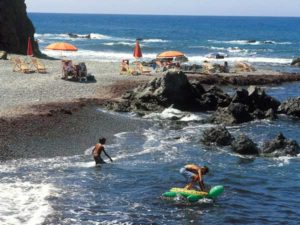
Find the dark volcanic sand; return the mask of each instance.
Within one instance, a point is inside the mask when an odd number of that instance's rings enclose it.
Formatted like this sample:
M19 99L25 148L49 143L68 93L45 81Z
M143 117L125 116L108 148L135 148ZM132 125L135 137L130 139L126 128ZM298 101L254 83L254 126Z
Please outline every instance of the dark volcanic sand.
M79 154L83 154L84 150L94 145L98 140L99 136L103 136L107 138L107 144L114 142L114 134L121 132L137 130L147 126L148 122L128 118L123 116L117 116L99 111L96 106L89 105L83 107L79 110L60 110L52 113L52 116L46 115L28 115L13 120L1 119L0 124L1 128L0 133L1 139L0 156L0 160L23 158L53 157L58 156L67 156Z

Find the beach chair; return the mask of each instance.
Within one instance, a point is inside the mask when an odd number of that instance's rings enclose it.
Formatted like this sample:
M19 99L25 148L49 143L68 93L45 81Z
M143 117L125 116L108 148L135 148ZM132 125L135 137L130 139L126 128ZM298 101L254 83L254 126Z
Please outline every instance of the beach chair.
M151 70L150 69L146 69L142 64L142 63L139 62L137 65L137 71L141 72L140 73L140 74L145 75L150 75L151 74Z
M76 79L78 79L80 81L87 80L87 68L85 63L83 62L78 63L76 66L75 64L76 70Z
M40 73L47 73L45 66L38 58L30 57L31 59L32 64L37 72Z
M30 69L27 63L24 62L21 58L17 57L14 57L11 59L14 64L13 71L13 72L17 72L30 73Z

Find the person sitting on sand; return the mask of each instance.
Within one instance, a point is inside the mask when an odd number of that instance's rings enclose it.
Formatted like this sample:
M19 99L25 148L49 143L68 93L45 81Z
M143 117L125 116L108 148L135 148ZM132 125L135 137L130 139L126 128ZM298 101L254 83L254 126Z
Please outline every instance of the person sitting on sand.
M209 172L209 168L207 166L201 167L193 164L189 164L180 169L180 173L187 179L189 183L183 188L188 189L192 189L194 183L198 182L201 191L205 191L205 186L203 180L203 176L207 174Z
M100 138L99 141L99 143L97 143L92 151L92 154L94 158L96 165L103 164L107 163L102 159L101 154L102 152L109 158L111 162L113 162L112 158L108 155L104 148L104 143L105 145L106 139L104 138Z

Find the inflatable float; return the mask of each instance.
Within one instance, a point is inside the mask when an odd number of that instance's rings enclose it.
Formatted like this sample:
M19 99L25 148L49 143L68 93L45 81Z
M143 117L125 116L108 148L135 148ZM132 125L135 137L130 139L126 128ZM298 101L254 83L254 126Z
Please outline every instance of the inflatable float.
M190 202L195 202L203 198L206 198L213 199L217 197L223 193L224 191L224 187L221 185L219 185L212 188L211 188L209 192L206 192L194 190L190 190L182 188L171 188L171 190L163 194L163 197L170 198L174 198L179 195L184 197Z

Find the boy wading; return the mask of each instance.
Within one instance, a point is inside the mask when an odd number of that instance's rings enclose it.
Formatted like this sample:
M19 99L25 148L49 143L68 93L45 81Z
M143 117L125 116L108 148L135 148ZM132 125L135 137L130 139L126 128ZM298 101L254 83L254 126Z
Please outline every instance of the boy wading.
M99 141L99 143L97 143L92 151L92 154L94 158L96 165L103 164L107 163L102 159L101 154L102 152L109 158L111 162L113 162L112 158L108 155L104 148L104 143L105 145L106 139L104 138L100 138Z

